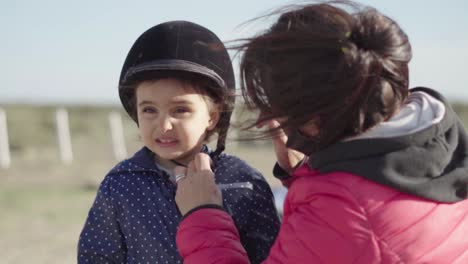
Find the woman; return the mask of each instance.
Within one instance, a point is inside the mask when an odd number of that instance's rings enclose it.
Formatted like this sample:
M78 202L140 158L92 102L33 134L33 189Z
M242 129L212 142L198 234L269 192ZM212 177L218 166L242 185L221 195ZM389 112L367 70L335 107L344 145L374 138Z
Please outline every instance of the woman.
M429 88L409 88L408 64L411 58L411 47L407 36L394 21L374 9L340 1L342 4L331 3L311 4L283 12L269 30L249 40L240 48L244 51L241 64L242 90L247 103L263 113L257 124L270 124L270 132L280 133L275 139L278 161L274 172L290 187L284 206L284 219L278 236L265 263L468 263L468 157L468 137L458 118L442 95ZM199 154L185 172L183 168L176 169L187 176L178 183L176 201L184 217L179 226L177 234L177 246L186 263L248 263L247 255L239 242L239 237L231 218L222 208L220 193L214 183L208 157ZM299 156L291 154L287 147L297 150L309 157L301 163Z

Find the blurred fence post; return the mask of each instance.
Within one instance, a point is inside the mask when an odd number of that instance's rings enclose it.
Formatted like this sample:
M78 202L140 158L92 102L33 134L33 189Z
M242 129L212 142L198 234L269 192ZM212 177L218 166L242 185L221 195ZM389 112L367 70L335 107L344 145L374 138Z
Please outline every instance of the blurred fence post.
M73 160L73 156L72 149L70 134L68 114L67 110L64 108L58 108L56 111L56 120L58 139L59 148L61 161L66 164L70 164Z
M111 134L112 142L115 158L119 161L125 159L127 156L127 152L125 144L123 128L121 116L119 112L112 111L109 115L110 129Z
M6 114L4 110L0 108L0 164L1 168L9 168L11 162L9 144Z

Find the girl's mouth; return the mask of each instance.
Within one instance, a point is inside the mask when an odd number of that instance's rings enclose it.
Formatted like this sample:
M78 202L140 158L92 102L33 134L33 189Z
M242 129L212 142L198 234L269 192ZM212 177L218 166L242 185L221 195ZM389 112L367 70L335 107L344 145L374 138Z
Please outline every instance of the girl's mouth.
M156 139L156 143L161 147L171 147L175 146L178 142L178 140L174 139Z

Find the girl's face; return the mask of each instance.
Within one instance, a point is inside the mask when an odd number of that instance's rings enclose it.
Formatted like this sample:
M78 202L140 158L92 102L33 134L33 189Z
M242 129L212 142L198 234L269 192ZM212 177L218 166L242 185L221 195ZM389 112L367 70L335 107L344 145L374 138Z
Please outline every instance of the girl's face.
M169 78L158 80L154 82L142 82L136 89L137 113L138 117L139 131L145 145L147 147L158 156L158 160L164 165L170 165L169 160L173 160L185 164L192 160L193 156L200 151L205 140L207 131L214 129L219 119L219 115L218 111L213 111L208 105L209 98L197 92L190 86L176 79Z

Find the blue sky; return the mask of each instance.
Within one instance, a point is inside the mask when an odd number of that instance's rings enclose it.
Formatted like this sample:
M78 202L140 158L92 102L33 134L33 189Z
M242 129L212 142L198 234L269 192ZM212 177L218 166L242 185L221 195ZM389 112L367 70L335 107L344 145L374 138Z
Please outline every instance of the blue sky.
M97 0L67 1L52 0L36 1L17 0L13 1L0 0L0 84L0 103L30 102L35 103L118 103L117 82L123 60L134 41L143 31L156 24L170 20L189 20L209 28L224 40L229 40L250 35L267 26L266 22L260 21L248 26L238 27L244 22L285 4L296 2L274 0L198 1L160 0L146 1ZM431 86L444 93L449 99L468 102L468 15L468 1L462 0L366 0L360 2L372 5L397 21L409 35L414 55L410 66L411 86Z

